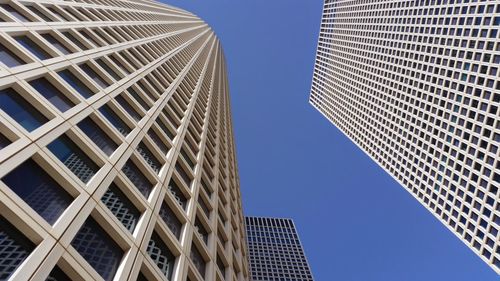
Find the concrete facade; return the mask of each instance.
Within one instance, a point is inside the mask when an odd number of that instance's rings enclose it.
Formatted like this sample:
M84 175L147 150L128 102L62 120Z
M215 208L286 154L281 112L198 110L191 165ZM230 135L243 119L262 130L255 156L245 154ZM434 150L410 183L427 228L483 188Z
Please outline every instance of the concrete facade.
M500 81L499 76L500 54L500 1L477 1L432 0L426 1L336 1L326 0L324 6L310 97L310 103L393 177L496 272L500 274L500 109Z
M152 1L98 0L62 1L44 0L40 1L0 1L0 280L249 280L247 250L233 135L225 60L219 40L205 23L191 13Z

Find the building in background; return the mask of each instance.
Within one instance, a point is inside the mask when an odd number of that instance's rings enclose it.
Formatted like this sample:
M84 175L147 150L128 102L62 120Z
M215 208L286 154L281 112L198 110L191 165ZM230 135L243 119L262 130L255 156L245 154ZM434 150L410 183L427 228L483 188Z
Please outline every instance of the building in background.
M500 273L500 150L500 78L500 1L334 1L326 0L324 6L312 84L310 103L399 182L454 233L498 273Z
M260 280L267 281L313 281L313 277L302 246L296 229L293 220L282 218L245 217L248 246L248 254L252 281L256 281Z
M226 67L221 45L208 25L191 13L151 1L100 0L64 1L1 1L0 10L0 280L248 280L247 249L234 147Z

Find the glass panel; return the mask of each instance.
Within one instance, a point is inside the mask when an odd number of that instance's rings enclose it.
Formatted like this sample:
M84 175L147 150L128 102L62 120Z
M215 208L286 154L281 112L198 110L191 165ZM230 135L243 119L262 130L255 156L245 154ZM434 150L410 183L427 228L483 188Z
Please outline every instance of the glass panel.
M117 243L111 238L93 218L88 218L71 243L71 244L82 256L101 276L104 280L109 281L113 280L124 253Z
M12 143L9 139L2 134L0 134L0 149L2 149L6 147L7 146Z
M146 111L150 109L151 108L137 92L131 87L130 86L127 90L132 96Z
M140 212L118 187L113 183L112 183L109 188L103 196L101 200L116 217L129 231L133 231L138 221L140 216Z
M148 134L154 142L164 154L165 155L167 154L169 149L168 148L165 144L160 138L154 131L155 130L151 129L148 132Z
M20 21L25 22L29 22L30 20L25 16L19 12L11 6L7 4L0 4L1 7L7 11L13 16Z
M74 75L70 70L66 69L67 70L59 71L58 73L61 77L79 93L85 98L88 98L95 94L94 93L90 88L89 88Z
M187 208L186 207L187 200L183 193L182 193L177 185L174 180L171 180L168 186L168 189L176 201L181 207L183 209Z
M190 188L191 182L192 181L190 177L181 166L179 163L176 163L176 167L175 165L176 170L179 174L188 187Z
M81 42L73 36L74 35L67 31L61 33L65 36L77 46L81 49L84 50L88 50L88 48Z
M23 98L16 92L11 88L7 88L9 89L0 90L0 108L5 112L28 131L32 131L44 124L48 119L35 109L36 108Z
M208 233L202 224L197 217L195 220L194 228L196 232L205 243L206 245L208 242Z
M26 258L35 247L33 243L23 236L23 234L19 231L4 218L0 216L0 280L8 280L10 276L16 269Z
M50 22L54 21L51 19L40 11L39 11L37 7L31 5L27 5L26 7L35 14L45 21Z
M43 78L36 79L29 82L29 84L39 92L43 96L57 108L62 112L64 112L74 106L74 103L68 98L45 78L41 77Z
M86 183L95 175L99 168L71 139L65 135L62 135L47 146L48 149L69 169L83 182Z
M99 111L123 136L129 135L127 134L130 133L131 129L113 112L109 106L105 105L103 105L103 106L99 108Z
M97 59L96 62L106 71L116 80L120 80L122 78L110 67L101 59Z
M123 172L127 177L147 199L153 187L153 184L148 180L146 176L144 176L137 166L129 159L125 164L123 168L122 169Z
M159 215L177 239L179 239L182 230L182 226L183 224L181 222L168 206L164 201L159 211Z
M122 107L135 121L139 121L142 118L136 110L124 99L121 93L120 95L116 96L115 99Z
M100 87L105 88L109 87L110 84L106 81L98 74L87 64L81 64L80 67L87 75L93 79L95 83L99 85Z
M21 45L32 53L41 60L48 59L52 57L51 55L50 55L37 44L27 36L18 36L13 38Z
M171 280L174 265L175 261L175 257L168 248L158 235L154 231L148 245L147 251L149 255L153 261L158 267L162 273L166 276L168 280Z
M49 34L42 34L42 38L43 37L57 49L62 53L66 55L71 53L70 49L69 49L64 45L56 39L56 38Z
M25 64L25 62L2 44L0 44L0 61L5 65L9 67L13 67Z
M203 277L205 277L205 273L206 263L202 256L194 244L192 244L191 249L190 257L192 262L193 262L194 266L198 271L201 275Z
M33 160L29 159L17 167L1 180L20 197L32 208L49 223L52 224L56 221L74 199Z
M72 280L56 265L50 273L46 281L65 281Z
M138 146L137 149L138 152L143 158L150 167L157 173L159 173L160 169L161 169L162 165L153 154L146 146L142 141Z
M78 122L78 127L98 146L101 150L109 156L115 151L118 146L91 118L87 117L79 123Z

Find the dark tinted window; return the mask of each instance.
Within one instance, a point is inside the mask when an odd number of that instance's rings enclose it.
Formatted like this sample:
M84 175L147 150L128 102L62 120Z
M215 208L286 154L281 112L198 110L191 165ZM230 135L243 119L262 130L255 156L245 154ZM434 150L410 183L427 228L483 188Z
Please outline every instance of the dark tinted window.
M71 243L71 244L76 250L101 276L104 280L109 281L113 280L122 258L124 252L119 246L104 230L93 218L88 218Z
M11 224L7 220L0 216L0 280L8 280L10 276L16 269L26 258L35 247L33 243L29 240Z
M25 62L2 44L0 44L0 61L5 65L9 67L13 67L25 64Z
M123 136L126 136L131 131L130 127L127 126L125 122L124 122L108 107L110 106L104 105L103 106L99 108L99 111Z
M86 184L98 170L99 168L70 138L65 135L62 135L47 146L48 149L69 169L79 178Z
M62 53L65 54L70 54L71 52L68 48L56 39L56 38L49 34L42 34L43 37L57 49Z
M34 88L43 96L57 108L62 112L64 112L74 106L74 103L70 100L60 91L54 86L46 79L42 77L43 78L36 79L29 82L32 87Z
M73 198L33 160L29 159L17 167L1 180L20 197L32 208L49 223L53 224L71 203Z
M78 122L78 127L99 147L102 151L108 155L111 155L115 151L118 146L91 118L87 117L79 123Z
M95 94L94 93L90 88L89 88L81 81L69 70L66 69L57 73L69 84L79 93L85 98L88 98Z
M13 38L15 39L15 40L32 53L37 57L42 60L47 59L52 57L44 50L32 40L29 37L25 36L18 36Z
M39 112L29 103L16 92L11 88L7 88L9 89L0 90L0 108L5 112L28 131L32 131L39 127L43 124L49 120Z

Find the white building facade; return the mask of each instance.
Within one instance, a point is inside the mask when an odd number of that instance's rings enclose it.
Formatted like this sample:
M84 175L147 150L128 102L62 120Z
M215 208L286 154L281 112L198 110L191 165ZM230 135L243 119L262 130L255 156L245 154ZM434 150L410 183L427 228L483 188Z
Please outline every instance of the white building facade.
M500 81L499 77L500 57L500 1L427 0L423 1L334 1L326 0L324 6L310 98L310 103L400 183L479 256L498 273L500 273L500 109Z
M245 232L234 147L226 66L222 48L216 36L206 24L191 13L152 1L102 0L44 1L0 1L0 280L249 280Z

